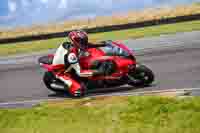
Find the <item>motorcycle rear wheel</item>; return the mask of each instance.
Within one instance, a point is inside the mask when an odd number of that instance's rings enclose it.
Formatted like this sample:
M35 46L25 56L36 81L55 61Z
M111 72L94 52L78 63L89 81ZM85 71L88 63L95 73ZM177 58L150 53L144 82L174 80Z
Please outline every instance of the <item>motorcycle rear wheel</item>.
M54 76L52 72L45 72L44 76L43 77L43 81L46 87L50 90L57 93L63 93L67 91L64 90L56 89L52 87L51 86L52 82L53 84L53 80L57 80L55 76Z
M43 81L46 87L50 90L56 93L66 93L70 96L75 98L79 98L82 97L86 94L87 88L87 87L82 84L81 85L81 89L80 87L81 93L81 94L77 96L76 96L72 94L68 91L69 87L68 89L63 83L64 88L63 90L61 89L56 89L52 87L51 86L52 82L53 84L53 80L57 80L53 73L51 72L45 72L44 76L43 77ZM60 85L62 83L61 81Z

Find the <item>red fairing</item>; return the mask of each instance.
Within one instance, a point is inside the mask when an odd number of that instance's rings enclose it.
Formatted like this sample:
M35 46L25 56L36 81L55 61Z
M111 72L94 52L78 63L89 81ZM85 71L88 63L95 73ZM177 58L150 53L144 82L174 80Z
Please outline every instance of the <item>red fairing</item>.
M105 53L103 51L95 48L88 48L86 52L88 53L88 56L85 56L81 57L79 61L80 61L80 64L83 69L89 69L93 61L100 59L98 58L103 58L101 57L105 55Z
M117 70L121 72L126 73L129 71L128 66L131 65L135 64L137 63L133 60L127 59L121 59L120 57L116 57L115 59L116 61L115 62L117 65Z
M44 64L42 64L42 67L46 69L48 71L53 71L52 65Z
M47 70L52 72L53 71L64 71L64 65L63 64L57 65L52 65L44 64L41 66Z
M99 57L105 55L105 54L102 50L95 48L88 48L87 52L92 54L89 54L93 57Z
M88 48L87 51L89 53L88 56L81 57L80 59L80 63L82 67L82 68L87 69L89 69L91 66L93 62L98 60L98 61L102 62L106 60L114 61L115 62L117 66L117 70L120 72L127 73L128 71L128 67L129 65L133 65L136 64L136 61L131 59L127 59L119 56L106 56L106 55L101 49L97 48ZM133 52L127 47L122 44L119 44L115 42L113 42L113 44L118 46L125 50L126 52L127 50L130 55L133 55Z

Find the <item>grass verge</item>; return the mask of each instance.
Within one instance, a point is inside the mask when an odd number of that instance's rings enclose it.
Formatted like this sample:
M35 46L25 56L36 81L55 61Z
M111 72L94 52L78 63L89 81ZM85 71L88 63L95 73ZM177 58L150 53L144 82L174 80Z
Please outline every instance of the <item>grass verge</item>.
M163 34L171 34L179 32L187 32L196 30L200 30L200 22L198 19L197 21L183 22L182 23L170 24L156 26L141 28L136 29L132 29L116 31L100 33L90 34L89 36L90 40L96 42L98 41L110 39L115 40L122 40L132 38L140 38L144 37L157 36ZM6 56L16 54L33 52L46 50L49 49L56 48L59 44L59 43L63 41L63 38L59 38L57 39L53 39L38 41L27 42L10 44L0 45L0 56Z
M3 133L42 133L46 132L51 133L64 133L68 132L79 133L138 133L170 133L174 132L179 133L200 133L199 121L200 123L200 98L188 98L184 99L157 97L103 97L101 98L94 98L90 99L74 100L70 101L68 100L64 101L47 103L31 109L14 109L0 110L0 131Z

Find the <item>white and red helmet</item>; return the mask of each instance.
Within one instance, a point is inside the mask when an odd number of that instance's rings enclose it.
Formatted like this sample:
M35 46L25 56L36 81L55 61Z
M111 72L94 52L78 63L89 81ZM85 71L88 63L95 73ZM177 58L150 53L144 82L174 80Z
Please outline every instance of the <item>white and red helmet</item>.
M81 30L77 30L75 31L71 31L68 35L68 37L69 39L76 48L83 49L87 47L88 43L88 37L87 33Z

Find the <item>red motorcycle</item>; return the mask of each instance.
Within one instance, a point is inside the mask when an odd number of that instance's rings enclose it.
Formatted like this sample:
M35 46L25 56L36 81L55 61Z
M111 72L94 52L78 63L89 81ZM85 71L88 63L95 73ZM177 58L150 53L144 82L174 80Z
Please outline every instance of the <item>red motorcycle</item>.
M83 91L91 89L104 88L114 87L127 84L135 87L146 86L151 85L154 80L154 74L150 69L143 65L137 63L132 50L127 47L123 44L117 42L111 41L105 41L103 46L95 46L88 48L86 52L80 58L80 63L81 67L85 70L100 70L104 72L102 75L85 78L81 78L77 76L75 72L72 71L66 74L70 75L76 80L80 82L81 80L81 84L80 86L84 87ZM52 64L53 59L54 55L44 56L39 58L39 63L42 67L46 69L43 79L45 85L49 89L55 92L67 91L70 88L66 88L63 82L56 78L55 74L58 70L63 69L64 72L64 68L56 68ZM73 80L72 83L73 85Z

